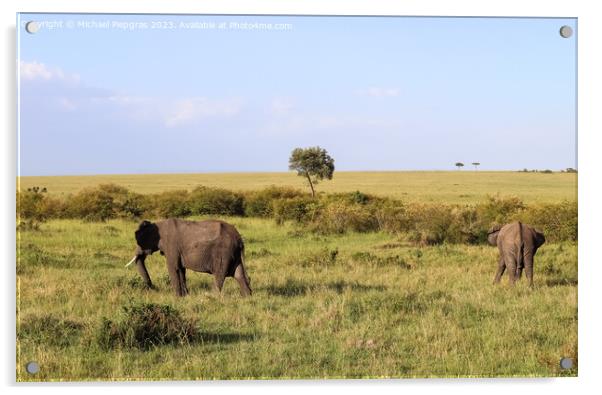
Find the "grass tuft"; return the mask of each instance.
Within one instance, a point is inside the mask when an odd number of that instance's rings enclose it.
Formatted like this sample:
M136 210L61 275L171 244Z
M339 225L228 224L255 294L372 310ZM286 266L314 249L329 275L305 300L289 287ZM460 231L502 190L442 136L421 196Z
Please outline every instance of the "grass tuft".
M133 304L122 307L122 315L115 321L103 317L97 331L96 339L99 346L104 349L113 349L122 347L146 350L154 347L171 344L188 344L196 339L197 333L194 321L182 317L178 310L169 305L161 305L149 303Z

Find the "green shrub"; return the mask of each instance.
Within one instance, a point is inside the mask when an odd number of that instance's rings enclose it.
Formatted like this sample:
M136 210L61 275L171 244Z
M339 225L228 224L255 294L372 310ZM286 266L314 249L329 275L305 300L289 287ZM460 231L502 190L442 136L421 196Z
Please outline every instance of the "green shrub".
M310 197L297 197L291 198L278 199L273 201L274 218L279 225L286 221L291 220L299 223L313 220L317 211L319 210L319 202Z
M410 241L420 244L429 245L441 244L448 238L449 230L454 218L450 206L439 204L413 204L409 206L409 213L411 220L414 224L414 230L411 234Z
M522 201L517 197L512 196L508 197L492 196L488 196L485 202L477 204L476 208L478 217L483 227L487 229L496 224L504 224L512 221L526 207Z
M227 215L240 216L244 215L244 201L242 195L233 192L225 189L217 188L211 188L200 186L193 190L189 198L192 214L205 215Z
M407 207L402 202L393 200L388 200L377 206L375 210L374 215L378 225L379 230L391 233L396 233L407 232L413 228L413 222L409 214Z
M177 190L175 191L168 191L158 194L153 195L151 199L153 208L155 215L163 218L178 217L183 217L191 215L192 211L189 200L189 193L185 190Z
M99 346L104 349L112 349L120 347L135 348L147 350L153 347L169 344L188 344L197 337L197 330L192 320L182 318L179 312L171 306L148 303L146 304L135 304L123 307L121 316L119 320L113 321L103 317L96 334L96 340Z
M484 225L478 214L477 209L473 206L465 205L467 206L457 206L452 208L451 211L453 218L452 222L448 228L445 241L455 243L473 244L486 243L487 241L487 236L488 226Z
M110 193L101 190L97 188L86 188L76 194L69 200L67 210L69 216L91 221L104 221L108 219L116 217L116 211L114 207L114 203L113 198Z
M577 241L578 235L578 207L577 202L565 201L561 203L551 204L537 204L530 207L522 213L519 219L523 222L533 226L537 229L543 232L548 242L554 242L567 240L570 241Z
M273 203L275 200L282 199L288 199L307 196L308 195L296 189L288 187L280 187L272 186L262 190L247 193L245 197L245 213L247 216L262 217L270 217L274 215Z
M113 184L102 184L94 188L87 188L82 190L71 197L67 198L65 206L65 216L70 217L79 218L90 221L105 221L112 218L121 218L136 217L142 214L142 211L138 212L133 205L133 199L143 200L130 192L124 187Z
M148 216L152 210L152 202L149 196L137 193L129 192L121 204L120 211L120 216L125 218L138 219Z
M79 218L92 221L104 221L111 218L174 217L186 217L192 215L215 215L273 217L278 224L290 220L303 225L299 231L326 234L339 234L351 231L361 232L380 231L405 235L406 239L418 244L464 243L471 244L485 243L487 231L493 225L502 225L518 220L542 230L549 241L577 240L577 202L568 202L525 205L518 197L490 196L483 202L473 205L450 205L438 203L405 203L395 199L373 196L357 191L349 193L321 194L316 199L294 188L272 186L268 188L243 194L219 188L198 187L191 192L183 190L147 195L130 192L126 188L112 184L104 184L94 188L88 188L64 198L53 198L37 187L17 194L17 230L38 230L41 222L48 218Z
M379 226L376 218L368 208L360 204L354 204L343 201L335 201L328 204L321 209L318 216L312 225L312 229L324 234L338 233L340 234L348 231L365 232L378 230Z
M37 190L29 190L21 192L17 192L16 198L17 218L20 220L28 219L38 221L43 221L49 218L53 218L60 217L64 208L61 202L57 199L50 197L44 192L40 192Z
M333 202L342 202L352 204L366 205L383 199L367 194L358 191L344 193L340 193L322 194L322 199L330 203Z
M43 216L41 208L42 202L45 196L39 193L30 192L29 190L25 192L18 192L16 197L17 215L18 219L43 219Z
M366 204L371 200L369 195L366 194L359 191L356 191L349 194L350 201L353 203L361 204L365 205Z

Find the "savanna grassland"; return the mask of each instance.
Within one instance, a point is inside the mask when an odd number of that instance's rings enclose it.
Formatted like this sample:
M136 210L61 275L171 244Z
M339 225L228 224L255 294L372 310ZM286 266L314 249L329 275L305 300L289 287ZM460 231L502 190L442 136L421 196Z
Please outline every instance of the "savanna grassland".
M566 200L577 200L577 173L567 173L493 172L464 170L460 171L366 172L336 172L332 181L320 183L317 189L327 193L360 191L367 193L413 201L457 203L467 203L481 200L488 195L497 194L517 196L527 203L544 201L551 202ZM261 189L273 185L307 189L305 181L292 172L275 173L225 173L169 174L113 175L79 176L20 177L20 188L25 189L35 186L47 187L48 193L60 195L77 192L83 188L108 183L114 183L140 193L152 193L179 190L190 190L199 185L245 191Z
M441 241L434 244L412 241L404 232L370 231L317 232L299 222L265 217L212 215L234 224L242 234L246 248L246 264L254 296L241 299L236 281L228 278L221 296L211 291L212 276L188 271L189 297L177 298L169 284L164 258L157 253L147 259L147 267L157 289L146 289L134 267L124 268L136 249L133 234L139 220L119 218L102 221L52 217L18 230L17 253L17 380L26 381L293 378L470 377L509 376L576 376L578 367L563 371L558 364L561 357L577 359L577 242L569 237L548 240L535 256L535 284L531 290L524 280L511 289L505 275L500 286L491 285L497 264L497 249L479 242L469 243ZM441 173L390 173L379 173L375 178L349 173L358 183L337 184L347 173L336 173L334 181L318 184L319 191L356 191L385 194L415 202L429 196L432 202L461 203L465 193L472 202L496 192L518 196L526 202L557 202L576 199L576 174L485 173L464 171ZM77 178L78 182L47 178L21 178L21 186L45 186L50 194L72 193L83 187L109 181L143 193L192 188L200 184L237 190L256 189L279 182L266 175L251 188L250 174L242 174L239 180L214 176L148 176L109 176L104 180ZM160 329L175 334L168 341L139 343L139 326L146 330ZM38 361L41 371L35 375L26 374L24 367L27 361ZM545 204L537 215L554 229L556 217L547 215ZM155 308L147 321L135 315L149 306ZM291 175L291 185L305 188L301 180ZM376 180L389 174L400 182ZM201 177L214 177L215 183L203 182ZM345 203L344 208L359 207L360 203ZM335 212L360 215L357 210ZM208 218L193 214L190 219ZM453 218L465 216L461 210Z

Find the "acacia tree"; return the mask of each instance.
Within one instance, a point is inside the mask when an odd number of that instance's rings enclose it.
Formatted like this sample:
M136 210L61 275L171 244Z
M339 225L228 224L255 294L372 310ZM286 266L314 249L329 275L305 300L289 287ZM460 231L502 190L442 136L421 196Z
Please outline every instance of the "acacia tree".
M477 169L477 168L480 164L480 162L474 162L472 164L475 168L475 172Z
M317 147L301 148L295 148L292 152L289 161L289 169L297 171L297 175L307 178L313 197L315 197L315 192L314 187L320 180L327 179L332 179L335 167L334 166L334 159L328 155L326 150L316 146Z
M458 167L458 171L459 170L465 165L461 162L457 162L456 161L455 166Z

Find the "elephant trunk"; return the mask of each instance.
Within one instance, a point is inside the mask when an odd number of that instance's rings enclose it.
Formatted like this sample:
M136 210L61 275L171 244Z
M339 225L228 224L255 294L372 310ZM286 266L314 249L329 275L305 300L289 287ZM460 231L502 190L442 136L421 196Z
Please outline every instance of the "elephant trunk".
M154 289L154 287L151 280L148 272L145 265L145 260L147 256L145 253L141 253L140 255L136 255L136 259L135 260L137 264L137 269L140 275L145 283L149 288Z

